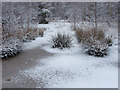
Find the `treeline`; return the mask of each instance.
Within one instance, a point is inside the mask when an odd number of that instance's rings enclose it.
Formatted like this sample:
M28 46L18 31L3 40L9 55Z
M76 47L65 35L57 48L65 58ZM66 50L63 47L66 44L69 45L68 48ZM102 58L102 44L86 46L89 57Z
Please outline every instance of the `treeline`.
M15 32L13 36L16 37L24 37L21 35L25 35L24 36L28 33L25 33L31 31L30 29L36 28L36 24L46 24L50 21L55 20L67 20L74 23L74 27L76 24L77 23L82 22L83 24L87 22L92 23L93 23L96 28L97 28L98 21L99 22L103 22L107 23L108 26L111 26L112 22L117 22L118 18L118 3L116 2L43 2L45 3L41 2L3 2L2 5L2 22L3 34L3 38L11 36L11 35L7 33ZM16 30L17 32L19 34L16 34Z
M5 29L12 30L16 30L21 27L28 28L33 27L31 26L39 22L42 18L46 18L48 21L53 20L68 20L72 21L72 20L76 19L76 22L85 21L92 22L97 21L95 22L99 21L108 23L109 26L110 24L110 22L116 22L118 19L118 3L116 2L89 2L87 3L83 2L77 3L79 2L49 2L43 3L29 2L3 2L2 5L2 22L4 26L4 24L6 25L2 28ZM47 12L45 11L49 12L49 16L48 13L42 14L44 15L40 15L41 12Z

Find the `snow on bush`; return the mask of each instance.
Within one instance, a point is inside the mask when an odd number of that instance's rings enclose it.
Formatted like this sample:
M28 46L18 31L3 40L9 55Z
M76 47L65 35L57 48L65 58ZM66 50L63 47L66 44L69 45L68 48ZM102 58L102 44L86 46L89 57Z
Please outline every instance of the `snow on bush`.
M68 35L63 34L59 33L58 32L56 36L51 36L52 38L52 44L53 42L52 48L57 48L61 49L66 48L70 48L71 44L71 37Z
M5 58L17 55L21 50L22 49L22 45L20 41L17 39L15 40L8 41L4 43L3 42L2 48L2 52L0 56L1 58Z
M86 45L88 44L83 44L84 52L90 55L93 55L99 57L103 57L107 55L108 53L108 47L106 46L102 46L106 44L101 44L95 43L97 44L92 44Z
M79 43L82 43L84 52L90 55L93 55L99 57L103 57L107 55L108 53L108 46L111 46L112 44L112 40L110 38L106 38L105 36L105 32L102 30L97 30L94 28L93 28L89 30L83 30L79 28L78 28L74 31L76 32L76 36L78 40Z

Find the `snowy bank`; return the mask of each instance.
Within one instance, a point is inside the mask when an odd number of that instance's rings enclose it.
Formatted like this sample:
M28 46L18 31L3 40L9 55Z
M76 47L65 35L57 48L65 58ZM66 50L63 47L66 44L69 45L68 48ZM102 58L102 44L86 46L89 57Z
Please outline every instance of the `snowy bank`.
M33 68L23 71L20 72L20 75L21 74L28 78L33 78L38 84L36 88L39 88L42 80L43 83L46 88L118 88L118 52L117 37L116 37L113 38L114 42L113 46L109 48L109 55L103 58L95 57L83 54L82 51L81 46L78 45L77 42L76 38L74 36L74 31L72 31L70 27L71 25L70 23L62 21L58 21L60 22L52 22L48 24L42 24L37 26L40 27L46 28L48 29L44 32L44 36L42 37L37 38L36 40L29 43L25 43L25 49L29 49L33 48L38 47L38 46L47 51L51 53L57 53L51 57L40 60L38 60L38 65ZM51 39L51 35L56 35L58 32L63 33L69 34L73 37L72 44L73 42L73 46L69 49L60 50L56 48L56 49L51 48L51 44L49 40ZM116 32L112 31L116 28L112 28L108 31L111 36L112 32L113 32L114 36L118 35L117 34L117 30Z

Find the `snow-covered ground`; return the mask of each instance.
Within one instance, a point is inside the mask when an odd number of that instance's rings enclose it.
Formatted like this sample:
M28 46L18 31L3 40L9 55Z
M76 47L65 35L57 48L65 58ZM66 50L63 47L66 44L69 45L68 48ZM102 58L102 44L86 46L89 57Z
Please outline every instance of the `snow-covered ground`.
M29 43L25 43L24 45L24 49L32 49L39 46L41 48L51 53L54 53L54 55L50 57L42 59L43 60L38 60L38 65L37 65L33 68L27 70L19 72L28 78L33 78L38 84L37 88L40 87L41 81L44 83L46 88L118 88L118 46L116 45L117 41L117 28L111 28L106 32L110 34L114 33L114 44L113 46L109 48L109 55L103 58L90 56L83 53L82 52L81 46L79 46L75 37L75 35L74 31L71 30L71 24L67 22L61 21L57 21L59 22L51 22L48 24L42 24L37 26L40 28L46 28L46 30L43 37L39 37L35 40ZM52 44L50 40L52 35L56 35L58 33L56 32L68 34L72 37L72 46L70 49L66 49L62 50L56 49L51 48Z

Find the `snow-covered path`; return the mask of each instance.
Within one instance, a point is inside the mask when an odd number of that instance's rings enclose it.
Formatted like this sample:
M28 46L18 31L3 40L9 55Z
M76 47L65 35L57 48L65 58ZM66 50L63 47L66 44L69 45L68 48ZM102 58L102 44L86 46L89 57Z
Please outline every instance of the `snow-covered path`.
M47 25L40 25L37 27L43 27L47 29L44 34L44 37L40 37L38 38L34 41L25 44L25 49L32 49L38 46L40 46L40 47L48 52L56 54L51 57L45 58L41 60L36 60L38 61L36 66L27 70L21 71L20 74L21 74L28 78L32 78L38 83L37 88L40 87L41 87L41 80L44 84L44 87L49 88L118 88L118 66L117 68L118 62L118 47L117 45L113 45L109 50L110 54L104 58L95 57L86 55L82 53L81 48L77 43L76 38L74 37L74 33L70 28L71 24L66 22L62 22L52 22ZM57 32L69 34L73 37L72 43L73 45L70 49L66 49L62 51L58 49L52 49L51 47L52 43L50 43L51 35L56 35Z

